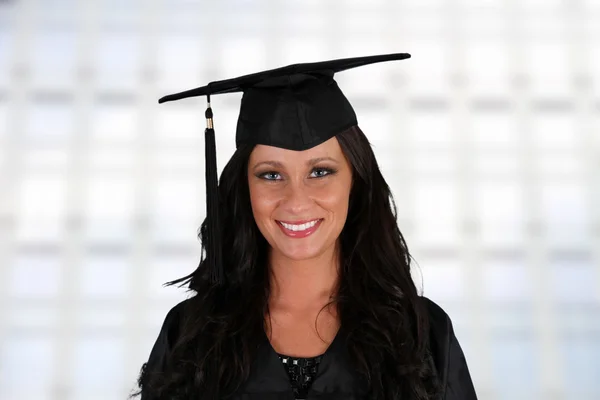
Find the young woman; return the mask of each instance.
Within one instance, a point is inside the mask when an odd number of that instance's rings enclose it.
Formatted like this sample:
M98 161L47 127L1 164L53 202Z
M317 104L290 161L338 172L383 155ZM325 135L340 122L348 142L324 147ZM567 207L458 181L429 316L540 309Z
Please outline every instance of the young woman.
M405 53L291 66L212 84L163 99L244 91L236 136L237 149L225 167L218 183L209 193L207 217L199 233L206 255L194 273L169 283L187 284L194 295L170 309L138 381L142 400L175 399L431 399L464 400L476 399L468 368L448 315L432 301L419 295L410 275L410 254L396 222L395 206L391 192L379 169L369 141L358 126L353 109L333 79L333 73L371 63L409 58ZM214 135L209 104L207 135ZM207 167L207 177L215 171L214 164ZM207 152L215 151L208 140Z

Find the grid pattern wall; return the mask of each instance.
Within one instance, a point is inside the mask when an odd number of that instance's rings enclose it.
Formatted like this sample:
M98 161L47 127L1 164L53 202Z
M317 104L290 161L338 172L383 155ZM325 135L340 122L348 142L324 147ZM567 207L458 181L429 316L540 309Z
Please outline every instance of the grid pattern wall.
M390 52L410 52L412 59L339 73L337 80L353 104L397 201L399 224L415 259L415 282L451 315L481 399L600 399L600 2L593 0L371 0L367 1L187 0L0 0L0 399L9 400L125 399L133 388L140 365L146 358L167 310L186 296L182 290L161 288L161 283L188 273L197 265L200 249L196 234L204 215L203 98L157 106L158 96L225 78L291 63ZM214 97L219 171L233 152L239 94Z

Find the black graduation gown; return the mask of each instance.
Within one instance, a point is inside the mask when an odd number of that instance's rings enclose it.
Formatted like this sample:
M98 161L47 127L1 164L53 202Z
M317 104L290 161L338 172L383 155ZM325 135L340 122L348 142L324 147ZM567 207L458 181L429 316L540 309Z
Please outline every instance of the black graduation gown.
M450 318L440 306L423 296L429 311L431 328L430 335L430 343L436 369L443 386L443 400L476 400L477 398L463 352L455 335ZM366 388L362 380L350 366L344 346L345 331L342 327L325 353L306 400L353 400L366 399ZM288 375L277 354L265 334L257 356L252 366L250 377L240 388L233 400L295 400ZM173 342L170 328L176 326L182 302L171 309L166 317L157 339L151 351L147 365L149 371L160 370L165 356ZM142 391L141 400L154 400Z

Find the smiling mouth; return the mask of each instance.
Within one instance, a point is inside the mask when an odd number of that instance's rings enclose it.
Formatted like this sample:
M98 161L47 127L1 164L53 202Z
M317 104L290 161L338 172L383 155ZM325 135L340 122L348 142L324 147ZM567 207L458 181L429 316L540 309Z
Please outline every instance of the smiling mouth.
M294 224L288 223L281 221L277 221L278 223L288 230L295 232L300 232L308 230L308 229L312 228L319 223L322 219L316 219L300 224Z
M291 238L299 239L304 238L314 233L320 226L323 219L306 220L306 222L298 223L294 224L289 222L277 221L277 224L285 235Z

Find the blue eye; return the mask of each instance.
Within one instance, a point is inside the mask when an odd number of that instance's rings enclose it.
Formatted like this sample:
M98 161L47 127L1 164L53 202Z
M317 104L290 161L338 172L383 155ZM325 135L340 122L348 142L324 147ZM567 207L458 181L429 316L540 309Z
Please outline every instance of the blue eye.
M311 171L310 178L322 178L329 175L336 173L337 171L330 168L315 168ZM277 181L282 180L281 176L278 172L274 171L269 171L260 173L256 174L256 176L261 179L268 181Z
M316 168L312 170L311 177L318 178L324 177L331 174L337 172L329 168Z
M258 175L259 178L267 180L280 180L279 173L278 173L274 171L270 171L268 172L262 173Z

